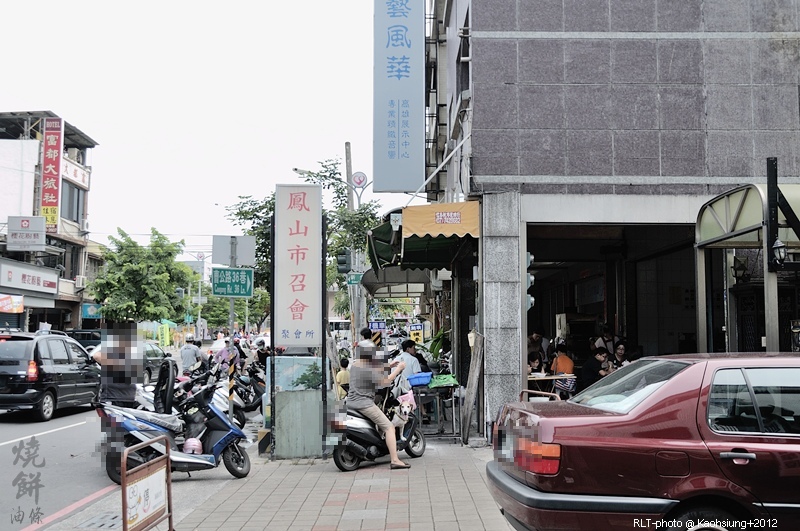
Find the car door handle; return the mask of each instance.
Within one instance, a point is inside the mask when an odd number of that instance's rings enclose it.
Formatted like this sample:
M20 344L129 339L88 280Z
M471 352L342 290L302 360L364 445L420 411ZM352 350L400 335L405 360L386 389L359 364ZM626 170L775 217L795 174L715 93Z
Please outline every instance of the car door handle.
M720 452L720 458L725 459L739 459L756 460L756 454L748 452Z

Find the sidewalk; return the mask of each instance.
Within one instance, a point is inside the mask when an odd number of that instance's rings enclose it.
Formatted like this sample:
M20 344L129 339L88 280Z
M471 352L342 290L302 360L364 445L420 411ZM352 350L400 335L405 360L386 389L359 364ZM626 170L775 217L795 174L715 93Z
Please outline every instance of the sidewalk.
M411 459L401 453L403 459L413 465L409 470L389 470L388 458L382 458L378 464L363 464L358 471L351 473L339 472L332 460L302 460L270 462L261 458L253 458L253 470L247 478L228 483L225 490L216 494L176 524L178 530L210 530L331 531L395 529L418 530L499 530L510 529L486 487L485 464L493 458L491 448L469 448L447 441L430 439L423 458ZM167 526L162 524L158 529L165 531Z

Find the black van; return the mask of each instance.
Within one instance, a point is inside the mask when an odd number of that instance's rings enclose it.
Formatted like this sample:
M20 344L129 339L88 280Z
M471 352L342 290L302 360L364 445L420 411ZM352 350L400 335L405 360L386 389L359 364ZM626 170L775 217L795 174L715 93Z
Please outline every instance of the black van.
M66 334L80 343L85 349L90 350L101 343L101 329L75 329L73 330L67 330Z
M88 405L98 396L100 385L99 367L90 360L87 351L75 340L57 331L32 333L0 330L0 410L32 410L39 421L48 421L56 409L69 406Z

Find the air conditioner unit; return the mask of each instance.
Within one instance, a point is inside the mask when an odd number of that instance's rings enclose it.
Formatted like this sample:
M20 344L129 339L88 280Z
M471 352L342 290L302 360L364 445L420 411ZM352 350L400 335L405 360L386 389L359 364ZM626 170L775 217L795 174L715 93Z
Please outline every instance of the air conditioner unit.
M90 228L89 221L88 219L84 219L80 221L80 231L82 232L86 232L86 233L90 232Z
M86 289L87 277L83 275L79 275L75 277L75 288L78 289Z

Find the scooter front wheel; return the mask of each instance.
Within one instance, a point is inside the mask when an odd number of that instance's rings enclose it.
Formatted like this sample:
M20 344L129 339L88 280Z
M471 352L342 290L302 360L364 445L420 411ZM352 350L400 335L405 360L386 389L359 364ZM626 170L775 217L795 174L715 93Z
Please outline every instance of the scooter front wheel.
M338 445L333 452L333 460L336 465L341 471L348 472L358 469L362 459L358 457L351 451Z
M246 450L242 449L236 444L231 444L223 450L222 458L225 466L229 473L238 478L244 478L250 473L251 465L249 455Z

